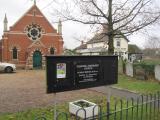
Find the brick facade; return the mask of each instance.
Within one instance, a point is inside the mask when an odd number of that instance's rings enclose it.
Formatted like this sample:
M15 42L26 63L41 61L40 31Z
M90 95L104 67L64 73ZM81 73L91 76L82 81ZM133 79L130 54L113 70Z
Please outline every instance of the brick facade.
M63 51L63 41L62 34L57 32L48 21L35 4L12 26L9 30L5 31L2 37L2 41L1 49L2 47L1 53L2 51L1 57L3 62L8 62L18 64L16 65L20 67L32 69L34 67L33 62L33 58L34 54L36 51L40 52L42 60L41 63L43 68L45 65L45 55L50 55L50 48L54 48L55 55L61 55ZM40 27L32 30L30 28L26 29L28 25L29 26L33 26L31 25L35 25ZM18 56L15 60L13 51L14 47L17 51L17 55L16 53L14 54ZM38 34L36 30L41 30L41 35L39 31ZM33 32L28 32L31 34L27 34L27 31L27 30ZM30 39L30 36L34 36L32 37Z
M0 41L0 63L2 60L2 41Z

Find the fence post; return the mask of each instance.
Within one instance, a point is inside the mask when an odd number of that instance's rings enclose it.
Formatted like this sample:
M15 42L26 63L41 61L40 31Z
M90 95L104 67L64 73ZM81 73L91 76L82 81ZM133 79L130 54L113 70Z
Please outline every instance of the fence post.
M150 113L149 120L153 120L151 119L152 117L152 94L148 95L150 96Z
M148 120L148 100L149 96L147 94L146 99L146 119Z
M134 104L134 98L131 98L131 102L132 106L131 109L132 107L132 112L130 113L132 113L131 117L132 119L130 120L133 120L134 114L133 116Z
M136 109L136 119L138 120L138 116L140 115L138 113L139 109L138 111L139 107L139 97L137 98Z
M110 103L111 102L107 101L107 120L109 120L110 112Z
M160 108L160 91L156 92L158 93L158 116L159 118Z
M126 113L126 120L128 120L128 110L129 104L129 100L127 98L126 102L127 100L126 108L127 106Z
M117 114L116 110L117 112L117 105L118 101L115 97L114 109L115 113L114 111L114 120L116 120Z
M98 113L99 111L98 116L98 120L102 120L102 109L101 105L98 105ZM95 107L94 108L95 110Z
M157 97L155 93L154 96L154 109L153 113L154 111L153 116L155 116L156 112L156 97ZM155 117L154 118L155 120Z
M110 87L108 91L107 102L107 120L109 120L110 114L110 100L111 94L111 90Z
M144 104L143 106L144 101L144 97L145 96L141 95L141 120L143 120L143 108Z
M124 100L120 99L120 111L121 109L120 114L120 120L123 120L123 101Z
M56 93L54 93L54 120L57 120L57 104Z

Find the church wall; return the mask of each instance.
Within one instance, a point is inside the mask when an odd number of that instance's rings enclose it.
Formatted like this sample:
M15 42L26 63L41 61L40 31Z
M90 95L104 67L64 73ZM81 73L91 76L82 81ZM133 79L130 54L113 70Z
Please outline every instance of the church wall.
M2 41L0 39L0 61L2 61Z
M9 33L7 41L6 39L5 42L7 44L8 44L8 49L6 44L5 46L4 44L5 48L4 46L5 53L4 51L4 57L6 62L9 62L17 64L24 64L22 65L26 64L26 60L28 55L32 55L33 54L32 51L37 50L35 49L40 50L43 52L43 56L51 54L49 52L49 48L52 47L54 47L56 49L55 54L57 55L61 55L63 51L63 41L60 41L60 37L58 36L50 36L44 35L39 41L43 44L45 48L41 47L43 46L37 47L39 46L34 46L30 48L29 49L28 48L33 42L33 41L27 38L26 34L19 34L21 35L15 34L10 34ZM13 47L17 47L18 51L18 58L17 60L13 60L12 57L12 51ZM29 53L27 53L28 50L31 52Z
M16 60L16 62L21 63L21 61L25 61L26 59L25 55L26 57L26 52L27 48L31 43L28 38L27 38L25 34L17 35L19 34L10 34L8 39L9 49L9 54L8 52L9 55L7 56L10 56L9 61L12 61L12 51L13 47L16 47L18 50L18 60ZM15 63L15 60L13 60L14 61Z

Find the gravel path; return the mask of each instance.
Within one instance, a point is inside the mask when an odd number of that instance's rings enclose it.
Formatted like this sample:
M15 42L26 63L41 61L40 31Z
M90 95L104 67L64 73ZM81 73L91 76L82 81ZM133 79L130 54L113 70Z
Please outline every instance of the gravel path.
M127 90L117 88L110 86L102 86L100 87L90 88L91 90L96 91L105 95L109 95L121 98L131 99L130 98L136 99L140 97L140 94L135 93Z
M43 70L31 70L27 71L23 70L19 70L15 73L9 74L4 73L0 73L0 113L11 112L13 112L25 110L32 108L43 107L52 106L54 102L54 95L52 94L46 94L46 90L45 71ZM88 90L86 89L82 89L84 90L78 90L65 92L57 93L56 98L57 101L60 102L65 102L82 98L90 98L96 96L100 96L104 95L97 92Z

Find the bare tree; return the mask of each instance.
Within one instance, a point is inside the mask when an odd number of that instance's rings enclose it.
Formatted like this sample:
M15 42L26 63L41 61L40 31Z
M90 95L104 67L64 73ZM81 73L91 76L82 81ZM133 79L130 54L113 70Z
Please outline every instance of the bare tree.
M155 36L152 36L148 38L149 39L145 41L145 48L158 49L160 49L160 38Z
M108 36L109 41L108 42L108 47L109 45L108 52L109 54L113 54L114 52L113 39L118 36L128 36L154 23L159 20L160 16L160 10L156 5L156 0L71 0L73 1L67 0L61 0L60 4L61 8L62 9L57 10L58 15L62 15L60 16L63 17L63 20L70 20L78 22L85 24L97 25L105 27L107 27L108 31L104 34Z

